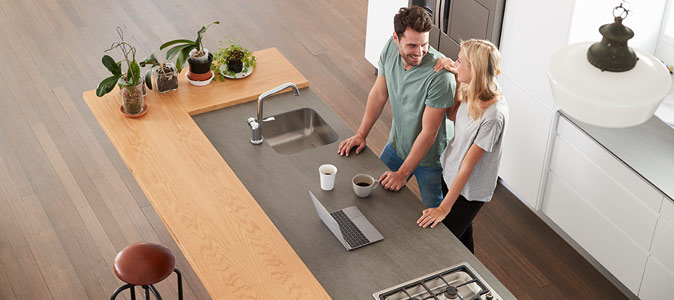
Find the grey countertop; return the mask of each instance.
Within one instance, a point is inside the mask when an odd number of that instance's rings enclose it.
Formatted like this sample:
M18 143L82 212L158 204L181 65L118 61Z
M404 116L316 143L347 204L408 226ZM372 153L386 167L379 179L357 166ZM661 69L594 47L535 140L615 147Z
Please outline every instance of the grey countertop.
M637 126L619 129L598 127L581 122L566 115L560 111L561 115L571 122L642 177L671 200L674 199L674 130L657 117L653 117L646 122Z
M337 155L337 142L291 155L277 154L266 142L256 146L249 142L251 131L245 120L256 113L256 102L252 102L195 116L196 122L306 265L333 299L372 299L373 293L444 268L467 261L503 299L516 299L509 291L442 224L433 229L422 229L415 223L425 206L406 188L398 192L392 192L377 188L369 198L361 199L356 197L351 187L351 179L355 174L364 173L377 177L387 168L369 148L360 154L346 158ZM331 211L355 205L384 236L384 240L352 251L347 251L320 220L309 196L308 191L313 192L326 208ZM300 96L296 97L289 93L275 96L265 101L264 110L267 116L305 107L311 108L318 112L337 133L341 140L354 134L321 99L309 89L303 89ZM327 192L320 190L318 167L325 163L334 164L338 169L334 190Z

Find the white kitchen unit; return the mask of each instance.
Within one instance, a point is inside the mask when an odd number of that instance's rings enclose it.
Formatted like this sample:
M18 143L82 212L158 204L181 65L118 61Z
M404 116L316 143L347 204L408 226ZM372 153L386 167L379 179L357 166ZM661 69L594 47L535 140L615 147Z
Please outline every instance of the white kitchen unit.
M499 175L505 185L533 210L538 210L541 184L543 176L549 136L555 110L548 82L546 68L548 59L554 51L566 45L573 9L573 1L549 1L523 0L521 1L506 1L505 14L502 29L500 50L502 55L502 74L499 78L503 92L510 107L510 123L507 128Z
M408 0L369 0L368 5L365 48L365 58L376 68L378 68L378 63L381 52L385 44L392 35L394 31L393 22L393 18L400 8L408 6Z
M674 295L674 211L674 202L670 199L665 199L663 203L650 252L650 256L648 260L639 293L639 297L644 300L655 300L664 299L663 295Z
M541 211L548 217L634 294L638 294L660 213L660 208L663 202L663 195L566 119L560 116L557 129Z

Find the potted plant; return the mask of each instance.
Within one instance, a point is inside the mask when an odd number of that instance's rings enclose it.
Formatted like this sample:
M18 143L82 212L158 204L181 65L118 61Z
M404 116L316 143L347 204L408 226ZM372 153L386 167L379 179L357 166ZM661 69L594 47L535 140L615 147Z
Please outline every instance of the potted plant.
M167 50L166 57L169 61L175 57L177 70L180 73L186 61L189 63L189 71L186 76L191 80L196 81L205 81L211 79L211 68L210 68L213 56L203 45L202 39L204 34L209 27L214 24L219 24L219 20L206 25L205 25L198 31L196 40L178 39L167 42L160 46L160 51L170 46L174 46Z
M152 90L154 85L160 93L161 93L178 89L178 74L175 65L172 63L160 63L153 52L151 55L139 63L140 67L150 66L150 70L147 71L144 78L146 86Z
M241 73L247 76L252 69L256 66L256 58L248 49L244 48L239 44L235 43L230 40L228 47L221 47L214 55L214 61L212 68L222 81L224 81L226 77L233 78L237 78L237 74ZM222 46L222 41L219 42Z
M115 83L119 86L122 97L122 105L124 113L128 115L134 115L142 113L145 108L143 94L143 81L141 80L140 67L135 57L136 51L135 47L124 41L122 29L117 26L117 31L120 37L120 41L113 43L111 47L104 52L118 48L123 52L124 59L120 61L116 61L109 55L102 56L102 63L112 74L112 76L105 78L98 86L96 90L97 97L101 97L108 93L114 89ZM126 66L126 70L122 70L124 63Z

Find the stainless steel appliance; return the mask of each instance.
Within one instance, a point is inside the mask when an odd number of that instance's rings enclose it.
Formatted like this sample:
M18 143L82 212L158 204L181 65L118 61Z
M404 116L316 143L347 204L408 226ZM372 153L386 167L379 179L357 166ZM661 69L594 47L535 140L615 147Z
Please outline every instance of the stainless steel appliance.
M434 25L429 34L429 44L434 48L449 57L455 59L460 49L460 42L471 38L486 39L499 46L502 22L505 5L505 0L409 0L409 6L416 5L424 7L429 13L433 19Z
M439 300L455 299L466 300L501 300L502 298L495 292L491 288L475 271L468 263L463 263L418 278L372 294L375 300L424 300L428 299Z

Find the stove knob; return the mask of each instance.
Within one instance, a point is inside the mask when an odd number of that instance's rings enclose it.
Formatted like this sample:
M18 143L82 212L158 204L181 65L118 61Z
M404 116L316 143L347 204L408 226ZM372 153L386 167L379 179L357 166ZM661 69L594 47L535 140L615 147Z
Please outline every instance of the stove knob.
M494 298L490 290L489 292L487 292L486 296L486 300L493 300Z

